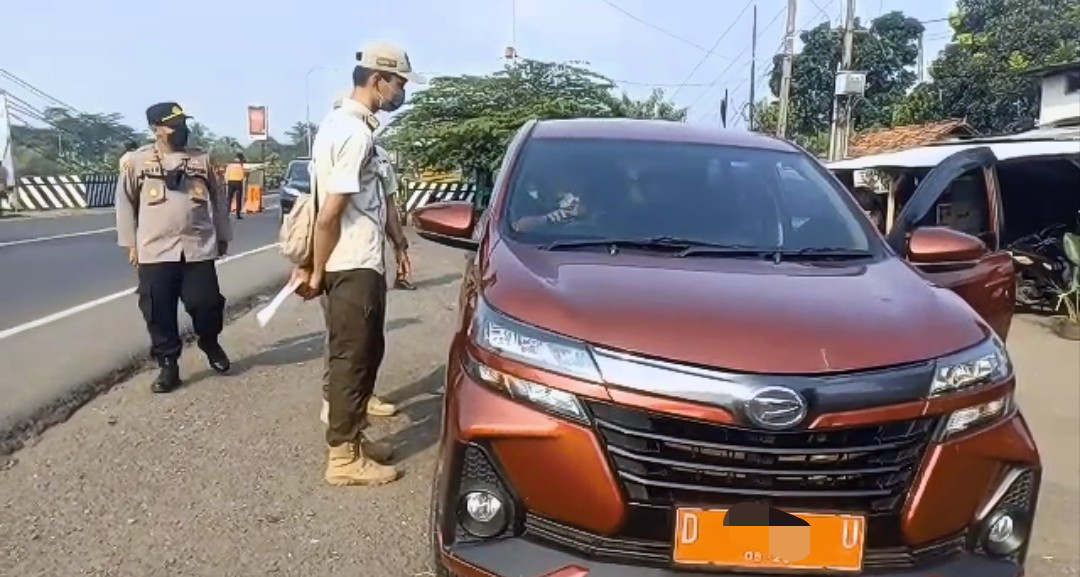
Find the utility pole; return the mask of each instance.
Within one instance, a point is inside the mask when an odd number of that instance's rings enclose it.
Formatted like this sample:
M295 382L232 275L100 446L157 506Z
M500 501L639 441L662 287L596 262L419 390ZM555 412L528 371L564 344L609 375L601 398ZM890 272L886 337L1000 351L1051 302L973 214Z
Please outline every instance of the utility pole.
M856 0L847 0L843 36L843 49L841 63L838 71L834 102L830 152L830 160L837 160L845 157L851 129L852 107L854 96L848 84L853 63L853 46L855 30L855 20Z
M777 127L777 137L786 139L788 120L790 109L790 99L792 68L794 49L796 21L797 0L788 0L784 52Z
M757 25L757 7L755 2L753 9L752 39L751 54L750 76L749 99L749 115L748 122L749 130L753 131L755 127L754 125L756 70Z
M0 184L0 191L5 191L8 197L9 205L14 212L19 210L18 180L14 163L13 152L14 145L8 105L8 96L6 91L0 89L0 167L4 168L0 172L0 179L4 179ZM0 205L0 214L4 210Z
M925 30L919 34L918 41L917 70L917 84L923 82L925 77L925 61L924 42Z

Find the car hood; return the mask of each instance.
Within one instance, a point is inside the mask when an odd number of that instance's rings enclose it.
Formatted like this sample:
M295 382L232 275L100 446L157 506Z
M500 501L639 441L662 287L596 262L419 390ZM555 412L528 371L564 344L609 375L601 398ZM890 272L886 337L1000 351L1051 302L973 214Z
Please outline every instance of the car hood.
M773 263L766 260L620 253L612 256L605 251L549 251L503 241L493 247L481 284L484 297L492 307L518 320L596 345L697 365L754 373L803 374L840 372L904 364L934 358L978 343L989 334L986 326L962 299L950 291L931 285L900 259L890 258L872 263Z

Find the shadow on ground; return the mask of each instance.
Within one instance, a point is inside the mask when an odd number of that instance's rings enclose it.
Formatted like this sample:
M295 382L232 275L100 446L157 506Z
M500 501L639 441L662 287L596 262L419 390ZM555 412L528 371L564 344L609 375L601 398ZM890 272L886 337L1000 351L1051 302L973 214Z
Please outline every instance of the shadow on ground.
M234 360L229 374L233 376L242 374L253 368L261 366L279 366L297 364L317 359L322 357L325 334L324 331L316 331L302 335L279 340L271 344L260 352L244 358ZM422 321L417 317L408 317L389 321L386 326L387 333ZM185 380L185 386L189 386L216 374L210 369L204 369Z
M399 405L399 414L405 415L411 421L407 427L383 439L394 447L395 461L405 460L423 451L438 441L440 429L441 411L440 407L442 399L441 389L445 376L445 366L432 370L428 375L385 396L386 401Z
M461 274L446 274L440 276L416 281L412 283L417 289L429 288L441 286L458 280L461 278Z

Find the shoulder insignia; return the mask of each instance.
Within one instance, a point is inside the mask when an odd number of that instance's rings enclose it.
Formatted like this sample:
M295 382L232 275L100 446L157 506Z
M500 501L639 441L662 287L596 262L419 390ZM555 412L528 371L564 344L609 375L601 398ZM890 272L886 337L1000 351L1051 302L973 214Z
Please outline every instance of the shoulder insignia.
M366 115L364 118L365 123L366 123L370 130L374 131L378 128L380 124L377 118L373 115Z

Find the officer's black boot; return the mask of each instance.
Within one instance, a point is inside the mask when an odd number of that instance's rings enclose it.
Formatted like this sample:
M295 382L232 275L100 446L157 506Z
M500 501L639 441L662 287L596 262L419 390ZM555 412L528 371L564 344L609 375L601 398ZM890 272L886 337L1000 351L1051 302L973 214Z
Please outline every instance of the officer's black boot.
M231 362L227 354L217 340L210 342L199 342L199 346L206 356L210 367L215 371L222 374L227 373L231 367Z
M160 372L152 385L152 392L157 393L167 393L173 391L181 385L180 371L177 359L167 358L159 361Z

